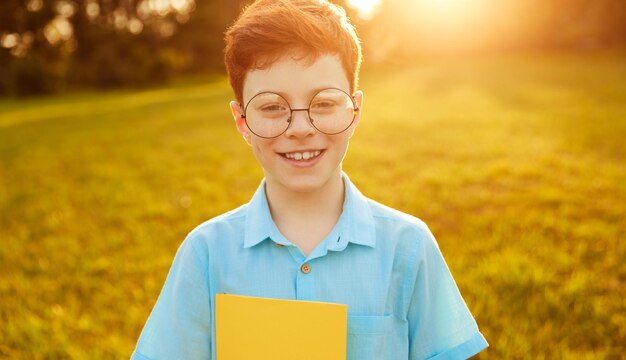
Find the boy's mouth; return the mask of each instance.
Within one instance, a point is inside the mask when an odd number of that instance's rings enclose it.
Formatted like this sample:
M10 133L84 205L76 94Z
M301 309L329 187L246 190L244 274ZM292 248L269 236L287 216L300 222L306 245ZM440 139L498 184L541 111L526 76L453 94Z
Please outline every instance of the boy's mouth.
M282 156L288 159L298 161L305 161L310 160L316 158L324 152L324 150L310 150L306 151L301 151L285 153L278 153Z

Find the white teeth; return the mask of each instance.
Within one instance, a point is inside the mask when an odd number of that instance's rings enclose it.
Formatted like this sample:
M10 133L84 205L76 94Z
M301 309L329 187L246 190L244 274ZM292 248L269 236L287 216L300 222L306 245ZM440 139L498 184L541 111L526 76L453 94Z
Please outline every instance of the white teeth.
M286 153L284 154L287 158L296 160L300 161L301 160L307 160L315 157L319 155L320 155L321 151L319 150L315 150L317 151L305 152L300 152Z

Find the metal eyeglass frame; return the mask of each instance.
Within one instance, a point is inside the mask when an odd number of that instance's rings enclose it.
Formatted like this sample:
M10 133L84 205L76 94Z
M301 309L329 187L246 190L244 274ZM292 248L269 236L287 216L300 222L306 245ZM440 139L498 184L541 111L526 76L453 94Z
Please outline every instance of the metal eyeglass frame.
M270 91L262 92L255 95L247 102L244 108L244 112L241 116L245 121L248 128L253 134L261 138L270 139L278 137L285 133L288 129L290 127L294 111L306 111L309 122L317 131L327 135L337 135L347 130L353 123L357 115L357 112L360 110L353 95L352 96L343 90L338 88L325 88L318 91L310 100L308 108L292 109L288 101L281 95ZM317 95L326 90L337 90L347 95L352 100L354 114L352 119L348 125L342 130L338 132L330 133L325 132L316 127L314 121L311 117L310 112L311 104ZM281 133L275 136L263 136L258 134L252 130L248 123L248 119L246 115L248 106L258 96L259 96L265 94L273 94L278 96L285 101L290 110L290 115L287 119L287 125Z

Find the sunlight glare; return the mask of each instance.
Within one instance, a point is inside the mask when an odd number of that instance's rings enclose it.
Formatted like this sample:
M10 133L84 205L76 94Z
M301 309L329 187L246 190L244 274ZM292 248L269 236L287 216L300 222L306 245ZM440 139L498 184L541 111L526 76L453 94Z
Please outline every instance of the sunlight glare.
M477 32L483 25L485 10L489 8L486 5L492 0L414 0L414 8L408 11L416 15L415 21L424 29L428 29L434 40L442 44L459 41L463 38Z
M372 18L374 10L376 9L380 2L380 0L347 0L347 5L352 8L357 10L359 17L365 20L368 20Z
M447 18L454 17L467 12L470 8L478 6L477 1L463 0L417 0L417 6L427 13L440 18L440 21Z

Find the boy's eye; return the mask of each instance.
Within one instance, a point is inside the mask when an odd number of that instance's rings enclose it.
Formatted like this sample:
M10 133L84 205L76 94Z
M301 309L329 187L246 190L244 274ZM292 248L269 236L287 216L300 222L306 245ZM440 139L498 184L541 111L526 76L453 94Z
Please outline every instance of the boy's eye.
M311 108L318 109L330 109L337 106L337 103L333 101L329 100L320 100L322 101L317 101L312 104L311 107Z
M286 110L286 108L284 105L280 104L266 104L260 107L260 111L267 112L281 112Z

